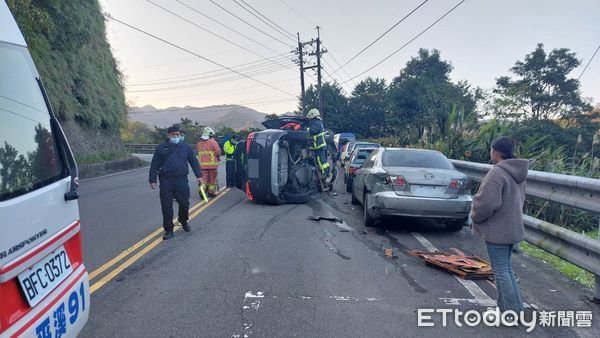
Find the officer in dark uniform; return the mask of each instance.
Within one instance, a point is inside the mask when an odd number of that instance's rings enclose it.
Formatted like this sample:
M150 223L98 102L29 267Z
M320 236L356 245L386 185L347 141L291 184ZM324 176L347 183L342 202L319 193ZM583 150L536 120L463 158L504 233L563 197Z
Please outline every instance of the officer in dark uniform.
M179 206L178 219L184 231L189 232L190 228L188 224L189 210L189 202L190 194L188 180L188 162L191 166L199 184L202 176L199 163L194 152L186 143L182 142L181 129L176 125L168 128L168 139L157 146L154 153L150 166L149 177L150 187L154 190L157 185L157 174L160 181L160 196L163 219L163 227L165 231L163 238L165 240L170 239L173 235L173 199L175 198Z

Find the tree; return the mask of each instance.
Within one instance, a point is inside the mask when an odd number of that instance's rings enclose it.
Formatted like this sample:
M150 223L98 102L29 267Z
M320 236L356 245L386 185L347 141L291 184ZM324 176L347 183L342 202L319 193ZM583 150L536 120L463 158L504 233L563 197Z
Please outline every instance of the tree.
M526 55L524 61L517 61L510 70L517 76L516 80L506 76L498 78L494 92L500 96L496 101L497 113L503 116L511 117L522 120L527 119L537 120L548 119L578 119L582 113L590 110L591 106L581 98L579 80L572 78L567 78L569 74L580 65L580 61L576 59L576 54L565 48L555 49L548 54L544 51L543 44L539 43L532 53Z
M461 114L467 118L475 114L476 103L479 97L479 90L472 90L467 82L452 83L449 77L452 67L450 63L441 59L439 50L420 49L417 57L413 57L406 65L398 77L394 78L389 88L389 107L387 117L387 125L392 127L396 136L403 138L404 142L413 143L422 139L427 130L436 138L442 138L446 136L448 118L453 110L461 111Z
M276 119L281 117L281 116L275 113L271 113L273 114L266 114L264 118L265 121Z
M350 130L352 120L349 113L348 100L342 93L342 87L336 83L326 82L322 84L323 108L321 112L324 122L326 128L330 128L335 132L341 132ZM318 107L318 95L316 86L310 85L306 91L304 103L307 110ZM302 102L299 102L298 112L302 112Z
M373 79L369 77L356 85L349 100L351 130L364 138L376 137L380 137L384 136L386 124L385 120L387 104L387 86L384 79Z

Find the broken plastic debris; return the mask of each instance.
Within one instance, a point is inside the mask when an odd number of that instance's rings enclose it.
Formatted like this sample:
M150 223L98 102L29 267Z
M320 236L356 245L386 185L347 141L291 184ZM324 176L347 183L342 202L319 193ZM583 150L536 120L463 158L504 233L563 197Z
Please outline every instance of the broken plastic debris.
M407 250L407 253L412 256L417 257L424 261L428 265L435 266L446 270L464 279L490 279L493 275L490 263L483 259L476 256L453 255L442 252L430 252L414 250Z
M393 250L390 248L385 248L384 251L385 256L388 257L392 257L393 255Z

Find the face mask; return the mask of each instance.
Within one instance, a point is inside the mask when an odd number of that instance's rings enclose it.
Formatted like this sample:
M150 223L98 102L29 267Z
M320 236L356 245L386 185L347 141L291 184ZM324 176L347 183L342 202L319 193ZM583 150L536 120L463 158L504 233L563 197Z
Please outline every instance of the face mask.
M180 142L183 142L185 140L185 136L183 135L181 136L180 137Z
M179 137L173 137L169 138L169 139L172 144L178 144L181 140L181 138Z

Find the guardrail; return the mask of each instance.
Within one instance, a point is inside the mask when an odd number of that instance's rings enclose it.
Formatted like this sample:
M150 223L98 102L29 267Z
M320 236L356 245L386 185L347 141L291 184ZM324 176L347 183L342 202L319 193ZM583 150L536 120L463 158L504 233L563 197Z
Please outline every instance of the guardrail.
M141 154L153 154L155 149L157 145L155 144L124 144L125 149L130 153Z
M593 239L528 215L524 215L523 219L525 227L525 240L530 243L570 262L594 274L595 280L594 300L600 300L600 240ZM529 170L526 191L527 195L558 203L572 207L600 214L600 180L588 178ZM477 181L481 181L487 172L491 169L492 165L463 161L451 160L455 167Z

